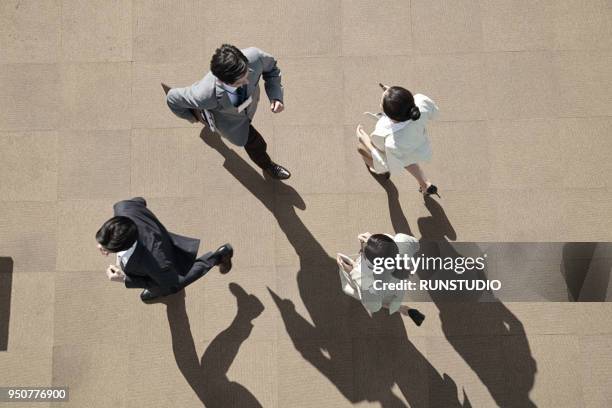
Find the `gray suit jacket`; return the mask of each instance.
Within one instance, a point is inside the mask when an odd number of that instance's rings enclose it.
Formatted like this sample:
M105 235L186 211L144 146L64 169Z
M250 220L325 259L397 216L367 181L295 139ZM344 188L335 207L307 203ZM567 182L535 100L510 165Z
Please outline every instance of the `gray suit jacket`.
M240 112L232 104L226 92L221 86L220 81L210 72L201 80L188 87L171 89L167 95L167 103L171 110L178 116L189 120L194 118L188 109L208 110L213 116L217 131L235 145L243 146L247 143L249 125L256 111L260 95L259 80L263 76L266 93L269 99L283 101L283 88L281 84L281 71L277 66L274 57L255 47L251 47L241 50L247 58L249 72L248 76L247 97L252 97L253 101L244 111Z

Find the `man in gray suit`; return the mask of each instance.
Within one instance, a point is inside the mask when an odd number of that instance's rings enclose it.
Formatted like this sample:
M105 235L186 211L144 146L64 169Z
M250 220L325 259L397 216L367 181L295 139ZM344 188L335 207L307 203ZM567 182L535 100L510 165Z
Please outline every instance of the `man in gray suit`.
M145 288L140 296L142 301L146 303L160 297L176 293L203 276L212 268L218 265L222 274L228 273L232 266L233 248L227 243L214 252L209 252L196 260L200 240L174 234L168 231L148 208L144 198L137 197L132 199L120 201L114 205L114 217L105 222L96 234L98 248L103 255L116 254L116 265L110 265L106 272L109 280L124 283L127 288Z
M208 126L237 146L244 146L250 158L273 178L283 180L291 177L288 170L272 161L266 151L268 145L251 123L256 111L260 96L259 81L263 76L266 93L269 99L272 112L279 113L283 111L283 88L281 84L281 73L273 56L257 48L252 47L241 50L232 45L224 44L214 52L210 66L211 71L203 79L188 87L171 89L164 84L162 85L167 93L167 104L176 115L193 123L199 121Z

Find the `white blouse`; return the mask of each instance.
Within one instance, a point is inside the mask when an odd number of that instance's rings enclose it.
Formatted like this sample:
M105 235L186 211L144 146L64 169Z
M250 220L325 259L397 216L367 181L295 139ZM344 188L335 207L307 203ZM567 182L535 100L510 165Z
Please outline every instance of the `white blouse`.
M385 114L379 119L374 130L370 136L373 144L376 148L371 151L374 160L374 171L381 173L387 172L396 173L402 171L407 165L430 160L432 153L426 127L427 123L437 115L438 107L429 97L421 94L414 94L415 104L422 114L417 121L409 120L402 122L393 122Z
M344 293L360 301L370 314L379 311L384 305L388 305L390 314L395 313L401 307L404 296L404 291L377 291L373 285L375 280L381 280L388 283L401 281L392 275L393 270L386 271L379 275L375 276L371 268L365 266L361 268L362 256L358 256L355 262L355 266L351 271L347 273L340 267L339 269L342 287ZM419 244L416 238L406 234L399 233L394 236L386 234L395 241L398 246L400 256L406 255L413 256L419 249ZM366 290L369 294L364 294Z

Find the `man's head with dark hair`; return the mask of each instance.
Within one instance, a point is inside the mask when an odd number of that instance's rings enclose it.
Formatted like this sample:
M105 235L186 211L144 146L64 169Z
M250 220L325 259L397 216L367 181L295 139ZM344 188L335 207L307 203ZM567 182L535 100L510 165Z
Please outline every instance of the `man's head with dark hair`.
M134 244L138 237L138 232L136 224L132 220L127 217L121 216L115 216L104 223L96 234L96 239L98 243L98 247L103 254L114 253L127 250Z
M363 249L363 254L368 261L373 264L377 258L394 258L399 252L398 246L392 238L384 234L374 234L370 236Z
M418 120L420 117L420 109L415 105L414 98L411 92L404 88L399 86L394 86L388 87L381 85L384 90L381 104L385 115L394 121L399 122L403 122L409 120Z
M248 71L248 60L244 54L235 46L227 44L224 44L216 50L211 60L210 67L211 72L221 81L229 85L233 86L247 75Z

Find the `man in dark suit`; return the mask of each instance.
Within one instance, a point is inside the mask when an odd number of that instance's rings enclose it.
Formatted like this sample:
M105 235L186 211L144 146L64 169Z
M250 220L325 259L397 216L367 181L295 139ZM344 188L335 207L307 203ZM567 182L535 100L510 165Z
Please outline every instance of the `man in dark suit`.
M105 222L96 234L99 249L104 256L114 252L117 256L116 265L110 265L106 273L111 281L124 282L127 288L145 288L139 297L145 303L154 299L176 293L203 276L214 266L219 265L221 274L228 273L231 268L232 248L230 244L224 244L214 252L209 252L196 260L200 240L169 233L152 212L148 209L144 198L138 197L118 202L114 206L114 217Z

